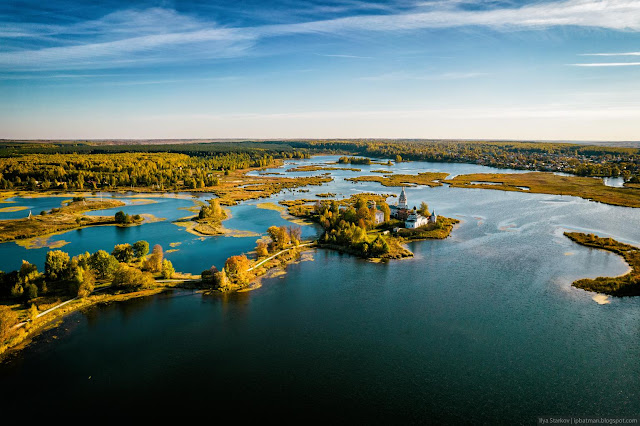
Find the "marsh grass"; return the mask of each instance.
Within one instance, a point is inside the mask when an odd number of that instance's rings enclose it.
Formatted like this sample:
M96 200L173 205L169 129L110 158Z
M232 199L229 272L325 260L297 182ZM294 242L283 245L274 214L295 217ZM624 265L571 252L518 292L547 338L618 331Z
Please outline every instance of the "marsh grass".
M622 243L610 238L602 238L593 234L589 234L573 232L566 232L563 234L578 244L588 247L605 250L615 253L623 257L631 268L631 271L621 276L615 277L598 277L594 279L582 279L574 281L572 285L578 288L590 291L618 296L636 296L640 295L640 248L628 244Z

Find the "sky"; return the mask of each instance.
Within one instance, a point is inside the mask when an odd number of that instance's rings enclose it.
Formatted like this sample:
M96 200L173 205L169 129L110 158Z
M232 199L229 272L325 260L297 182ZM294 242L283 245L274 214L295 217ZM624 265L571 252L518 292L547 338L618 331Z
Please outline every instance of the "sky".
M385 0L214 0L156 1L4 0L0 2L0 138L13 139L366 138L479 139L619 141L640 140L640 0Z

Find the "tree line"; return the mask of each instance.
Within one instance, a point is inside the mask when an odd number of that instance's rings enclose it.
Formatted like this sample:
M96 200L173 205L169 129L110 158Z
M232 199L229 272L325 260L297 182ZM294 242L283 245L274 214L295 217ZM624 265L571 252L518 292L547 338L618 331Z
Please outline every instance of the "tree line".
M218 186L220 175L234 170L274 165L277 159L288 158L304 158L306 154L295 151L290 152L270 153L259 150L246 152L227 152L208 156L173 153L144 153L80 154L76 153L60 154L25 154L13 156L0 157L0 189L59 190L107 190L130 187L147 187L160 190L187 190Z
M86 297L93 291L97 281L110 282L117 288L130 290L135 288L152 286L155 281L153 273L165 278L171 278L176 272L169 260L164 258L163 250L160 245L155 245L149 254L149 242L143 240L130 244L117 244L110 253L100 249L92 254L87 252L72 257L64 251L53 250L46 253L44 271L39 272L37 266L24 260L19 270L5 273L0 271L0 299L29 304L42 296Z

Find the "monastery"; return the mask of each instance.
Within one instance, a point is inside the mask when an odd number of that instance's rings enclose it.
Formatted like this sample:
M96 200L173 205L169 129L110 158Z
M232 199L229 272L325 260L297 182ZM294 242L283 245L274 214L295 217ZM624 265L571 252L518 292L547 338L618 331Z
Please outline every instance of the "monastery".
M426 217L418 213L415 206L412 210L408 208L407 199L404 187L403 187L399 197L397 205L390 205L390 216L399 220L403 220L405 224L405 228L417 228L437 221L437 216L433 210L431 216Z

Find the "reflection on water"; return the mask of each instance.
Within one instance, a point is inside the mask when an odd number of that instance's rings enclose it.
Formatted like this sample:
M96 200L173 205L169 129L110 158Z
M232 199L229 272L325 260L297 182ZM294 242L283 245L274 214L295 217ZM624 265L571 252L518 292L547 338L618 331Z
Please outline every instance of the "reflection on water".
M614 177L607 177L602 179L605 185L613 187L623 187L624 185L624 178L620 177L612 178Z

